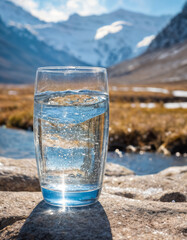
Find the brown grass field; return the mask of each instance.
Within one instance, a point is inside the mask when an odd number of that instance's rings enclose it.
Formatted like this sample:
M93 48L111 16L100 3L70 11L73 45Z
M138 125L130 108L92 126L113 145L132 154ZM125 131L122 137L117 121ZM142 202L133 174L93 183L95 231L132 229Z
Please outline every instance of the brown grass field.
M171 95L171 91L176 89L187 91L187 85L173 85L171 84L167 86L162 84L154 86L164 88L169 90L168 94L145 92L134 92L131 90L132 86L127 86L129 91L119 91L120 88L126 86L118 86L119 88L114 91L110 87L110 126L109 131L110 135L109 140L109 150L114 150L117 148L121 150L126 150L128 145L132 145L136 147L140 150L147 150L154 151L158 150L161 145L165 146L172 154L178 152L183 153L187 152L187 109L178 108L176 109L166 109L163 104L167 102L185 101L185 99L175 98ZM8 127L13 128L32 129L33 123L33 92L34 94L33 86L23 85L0 85L0 125L5 125ZM153 108L144 108L140 107L140 102L149 103L147 102L153 102L157 105Z

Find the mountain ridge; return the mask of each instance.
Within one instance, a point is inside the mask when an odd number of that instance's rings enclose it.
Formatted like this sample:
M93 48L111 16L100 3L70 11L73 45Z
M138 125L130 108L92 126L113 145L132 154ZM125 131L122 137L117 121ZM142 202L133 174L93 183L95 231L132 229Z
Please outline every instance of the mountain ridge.
M133 57L137 56L146 50L147 45L139 46L138 43L144 40L145 37L156 35L159 30L166 25L170 18L168 15L160 17L154 16L149 16L141 13L137 13L121 9L117 10L113 12L100 15L92 15L83 17L77 14L70 16L68 20L55 23L47 23L35 18L29 12L28 15L29 20L27 23L27 17L20 18L25 15L26 11L17 6L12 3L10 9L10 1L8 5L6 0L0 0L0 16L3 16L3 21L7 24L13 25L19 29L21 28L25 28L38 38L38 40L43 41L48 45L59 51L63 51L88 64L107 67ZM14 12L18 11L19 8L19 14L15 15Z
M109 68L109 76L112 83L129 84L134 84L138 85L145 84L149 84L176 83L186 84L187 76L187 71L186 73L187 65L187 1L181 12L171 19L170 23L162 30L152 42L145 53L138 57L116 65Z
M168 24L156 37L151 43L148 48L147 51L147 52L151 52L159 49L166 48L173 46L173 45L184 41L185 40L187 40L187 2L186 2L183 7L182 11L174 17L171 20Z
M0 3L0 16L4 23L8 25L10 25L12 24L10 20L9 22L9 19L13 19L14 22L16 20L24 24L24 18L27 19L27 24L33 24L45 23L45 21L42 21L37 18L27 11L25 10L21 7L17 5L10 1L6 0L1 0Z
M0 46L1 44L0 53L0 83L34 83L35 74L37 67L53 65L86 65L86 64L62 51L60 52L47 45L43 42L38 40L35 36L25 29L18 29L12 26L8 27L3 22L0 17Z

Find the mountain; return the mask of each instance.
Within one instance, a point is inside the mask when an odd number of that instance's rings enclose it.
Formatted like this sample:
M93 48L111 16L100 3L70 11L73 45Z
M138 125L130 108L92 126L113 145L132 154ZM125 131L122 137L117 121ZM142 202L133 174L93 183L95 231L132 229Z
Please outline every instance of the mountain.
M133 84L141 84L174 83L186 84L187 76L187 14L187 2L183 8L182 12L175 16L171 21L157 36L152 42L146 52L140 56L131 60L121 63L109 68L109 77L110 81L114 83Z
M148 51L150 52L158 49L170 47L177 43L184 42L182 41L187 40L187 2L186 2L181 13L180 13L172 19L168 25L161 31L151 43L149 47L148 46Z
M58 40L58 33L62 32L64 41L62 40L57 43L58 48L70 51L75 56L93 65L105 66L106 67L120 62L126 59L131 58L139 54L145 49L146 45L145 39L147 36L147 40L152 39L157 32L168 22L168 16L158 17L153 17L131 12L122 9L111 13L98 16L93 15L93 16L82 17L77 14L72 15L68 20L68 21L55 24L57 31L55 36ZM45 34L48 42L53 46L52 34ZM47 29L40 30L42 36Z
M84 63L71 56L65 52L55 50L43 42L38 40L35 36L25 29L19 29L15 27L9 27L5 25L1 19L0 20L0 81L2 83L33 83L34 81L36 68L41 66L58 65L86 65Z
M30 25L34 25L42 23L45 23L40 21L40 20L33 16L28 12L24 10L20 7L7 0L1 0L0 3L0 16L3 21L4 22L8 25L16 25L17 27L28 24Z
M167 24L171 17L172 16L165 16L155 17L128 11L121 9L114 12L98 16L94 15L85 17L74 14L66 21L55 23L46 23L34 17L19 7L6 0L0 0L0 15L5 23L8 25L12 25L20 29L26 29L32 33L38 40L42 41L59 51L63 51L91 65L105 66L106 67L134 57L139 55L146 50L147 47L156 34ZM19 14L15 14L16 11Z
M171 84L176 83L184 84L187 80L187 41L177 44L169 48L163 49L158 50L153 52L149 52L138 57L132 60L130 60L109 68L109 79L111 83L118 84L133 84L137 85L148 84L167 83Z

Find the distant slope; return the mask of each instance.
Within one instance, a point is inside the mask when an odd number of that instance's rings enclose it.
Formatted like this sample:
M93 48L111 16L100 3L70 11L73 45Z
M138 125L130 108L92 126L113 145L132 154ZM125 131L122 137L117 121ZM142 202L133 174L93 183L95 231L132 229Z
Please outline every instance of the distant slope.
M181 82L187 81L187 42L177 44L172 47L162 50L155 51L150 53L143 54L143 55L132 60L130 60L109 68L109 81L115 84L119 83L124 84L145 84L164 83L168 83Z
M82 62L62 51L60 52L40 41L33 35L25 29L20 29L13 27L7 27L0 18L0 83L29 83L34 82L35 74L37 67L51 65L86 65Z
M33 25L43 23L45 23L33 16L28 12L24 10L20 7L7 0L0 0L0 16L3 21L4 22L8 25L11 25L18 24L17 27L20 24L27 25L25 24Z
M183 8L182 12L175 16L170 22L156 37L151 43L149 47L148 48L148 52L150 52L158 49L165 48L173 46L173 45L184 41L185 40L187 40L187 2L186 2Z
M56 23L46 23L34 17L29 13L12 3L5 0L0 0L0 15L5 23L19 28L26 29L36 36L38 39L43 41L57 50L61 50L91 65L106 66L110 66L139 55L146 50L147 46L157 33L167 24L171 17L172 16L162 16L158 17L146 15L121 9L111 13L103 14L98 16L94 15L84 17L77 14L72 15L67 21Z

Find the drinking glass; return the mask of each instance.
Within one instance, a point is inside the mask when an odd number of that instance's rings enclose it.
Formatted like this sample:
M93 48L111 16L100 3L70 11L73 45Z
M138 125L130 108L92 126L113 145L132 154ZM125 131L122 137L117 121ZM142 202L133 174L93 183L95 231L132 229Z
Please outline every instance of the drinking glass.
M97 201L101 191L108 144L109 110L108 83L106 69L97 67L42 67L37 70L36 76L34 102L34 125L35 147L38 173L42 192L44 200L51 205L60 206L83 206L92 204Z

